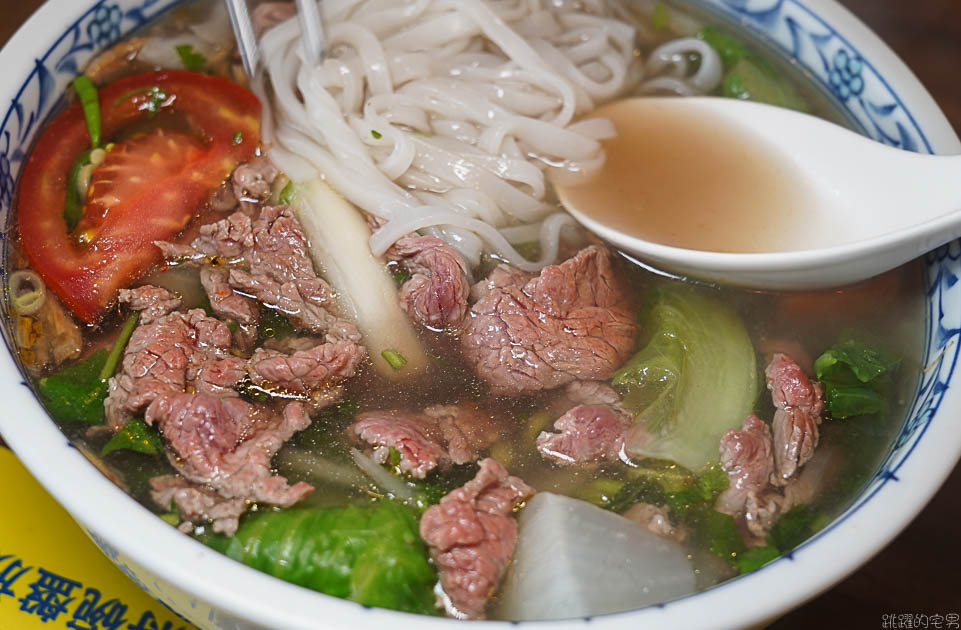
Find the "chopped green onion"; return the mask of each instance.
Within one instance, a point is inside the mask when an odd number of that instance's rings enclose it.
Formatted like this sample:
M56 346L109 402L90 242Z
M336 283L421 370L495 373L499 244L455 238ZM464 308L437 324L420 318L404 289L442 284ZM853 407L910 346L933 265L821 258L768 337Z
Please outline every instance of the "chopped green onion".
M112 104L114 108L124 101L132 97L150 93L160 89L157 85L150 87L138 88L127 92L118 97Z
M187 70L198 72L203 70L207 64L208 60L204 55L196 51L191 44L185 44L181 45L177 45L175 49L183 64Z
M383 137L381 133L380 132L376 130L372 130L371 133L372 137L376 139L380 139Z
M389 449L389 462L391 467L395 468L399 467L401 460L401 456L399 452L395 447L391 446Z
M402 369L407 364L407 360L403 355L396 351L391 349L386 349L380 354L393 369L398 370Z
M101 135L101 121L98 91L90 78L84 75L80 75L74 80L73 85L78 94L87 124L92 148L100 147Z
M654 30L665 30L670 25L670 8L663 2L657 2L654 8L651 18L651 25Z
M740 40L713 26L706 26L696 33L696 37L711 46L720 55L725 72L730 69L749 54L746 44Z
M163 89L158 86L153 86L150 91L150 98L146 104L146 109L151 116L155 115L164 105L168 98L168 94Z
M165 104L169 96L160 86L155 85L148 87L135 89L128 92L117 98L113 103L114 108L124 101L131 98L143 95L149 95L149 98L138 108L142 111L147 111L150 116L156 114Z
M232 137L232 141L234 145L238 145L242 143L244 138L243 137L243 132L239 130L234 133Z
M125 348L133 332L137 325L139 317L139 313L133 313L126 321L118 337L106 358L106 361L99 375L99 379L104 382L113 376Z
M174 527L178 527L180 523L180 518L178 514L174 513L168 513L159 515L160 519Z
M287 182L287 183L281 191L278 199L281 205L288 205L291 203L295 190L294 186L294 182L292 180Z
M389 264L389 270L394 280L398 286L401 286L411 279L412 275L404 268L397 264Z
M13 311L20 315L31 315L39 311L45 301L46 291L44 282L37 273L31 270L18 270L10 275L8 283L8 291Z

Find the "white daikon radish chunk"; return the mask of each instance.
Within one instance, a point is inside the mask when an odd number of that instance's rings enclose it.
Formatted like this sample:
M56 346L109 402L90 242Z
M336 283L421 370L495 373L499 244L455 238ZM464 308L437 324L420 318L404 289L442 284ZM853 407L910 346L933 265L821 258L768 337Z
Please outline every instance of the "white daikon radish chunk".
M370 229L360 212L319 178L295 184L290 203L307 237L312 257L318 271L334 289L340 315L353 321L359 329L371 359L378 372L391 378L411 376L427 367L426 354L409 318L400 306L397 287L382 258L374 257L369 248Z
M695 591L695 577L683 546L649 532L630 520L580 500L542 491L532 498L519 516L519 538L512 564L505 579L496 613L498 618L524 620L543 620L581 617L638 608L689 594Z

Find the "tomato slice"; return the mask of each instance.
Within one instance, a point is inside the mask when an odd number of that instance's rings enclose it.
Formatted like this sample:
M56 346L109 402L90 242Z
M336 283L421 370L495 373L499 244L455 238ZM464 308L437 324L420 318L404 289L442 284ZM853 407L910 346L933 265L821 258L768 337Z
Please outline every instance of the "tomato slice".
M18 201L19 234L26 257L48 286L80 320L96 324L122 287L128 286L163 260L153 241L174 239L200 210L212 192L242 162L251 159L259 143L260 104L257 97L243 87L206 74L166 70L128 77L99 90L103 138L109 139L139 125L154 129L136 134L112 147L103 163L94 170L81 221L73 233L68 233L63 214L70 169L80 154L89 148L89 135L80 105L72 106L54 120L41 135L23 170Z

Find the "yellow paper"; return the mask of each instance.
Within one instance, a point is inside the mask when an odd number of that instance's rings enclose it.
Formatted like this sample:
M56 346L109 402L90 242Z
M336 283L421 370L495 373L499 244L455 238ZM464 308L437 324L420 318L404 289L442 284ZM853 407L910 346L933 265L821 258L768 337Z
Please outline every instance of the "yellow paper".
M134 584L102 554L70 517L32 477L8 449L0 447L0 541L0 630L194 630L193 626L153 599Z

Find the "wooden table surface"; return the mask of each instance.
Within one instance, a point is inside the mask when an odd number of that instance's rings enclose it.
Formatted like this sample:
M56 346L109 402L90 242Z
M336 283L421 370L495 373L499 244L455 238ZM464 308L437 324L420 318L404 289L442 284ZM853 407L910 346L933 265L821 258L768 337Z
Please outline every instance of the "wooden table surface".
M822 626L830 628L883 628L884 615L936 615L961 614L961 538L958 534L961 511L961 471L960 465L920 516L887 548L848 579L774 623L770 630L790 630ZM943 109L956 130L961 131L961 0L840 0L884 39L919 77ZM38 0L19 0L5 3L0 30L1 46L42 1Z

